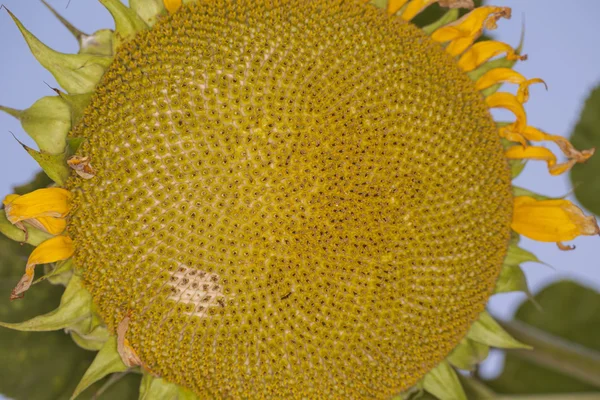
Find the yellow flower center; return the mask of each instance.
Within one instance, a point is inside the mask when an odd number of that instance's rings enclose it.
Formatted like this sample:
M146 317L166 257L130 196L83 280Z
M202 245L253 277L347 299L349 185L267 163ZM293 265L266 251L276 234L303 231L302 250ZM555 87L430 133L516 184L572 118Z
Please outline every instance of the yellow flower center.
M502 265L510 232L512 201L509 173L497 129L480 92L448 53L416 27L362 2L299 1L203 1L182 9L121 47L72 137L88 138L79 153L95 165L92 179L71 178L66 186L75 196L75 208L67 229L75 248L74 259L100 313L112 331L120 334L145 368L204 397L337 398L388 397L410 387L448 355L483 309Z

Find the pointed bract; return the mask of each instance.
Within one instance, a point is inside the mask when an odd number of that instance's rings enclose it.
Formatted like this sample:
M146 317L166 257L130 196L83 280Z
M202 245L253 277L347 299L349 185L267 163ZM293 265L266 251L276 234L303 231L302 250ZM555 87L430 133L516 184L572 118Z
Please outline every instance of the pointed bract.
M59 154L52 154L39 152L27 146L22 144L23 147L27 152L39 165L46 174L55 182L59 185L63 186L71 173L70 169L66 163L66 152Z
M111 14L115 22L115 35L113 38L113 51L121 44L125 42L135 35L138 32L147 29L148 25L144 22L136 12L126 6L119 0L99 0Z
M91 385L108 375L117 372L123 372L129 369L122 361L117 351L117 342L116 337L111 336L104 344L96 356L94 360L83 376L70 399L74 399Z
M480 315L479 319L473 324L467 335L468 338L491 347L501 348L530 349L530 346L524 344L519 342L510 336L488 313L484 311Z
M467 338L464 338L459 344L450 354L447 359L449 363L459 369L466 370L473 370L481 362L487 358L489 351L489 346L479 343Z
M43 66L52 74L60 85L69 93L86 93L93 90L103 74L106 68L113 59L110 57L105 57L86 54L67 54L56 52L41 42L23 26L21 22L9 11L7 10L21 32L27 43L32 53L40 63Z
M146 24L150 26L154 25L159 15L165 12L165 8L162 0L130 0L129 4L131 9L135 11Z
M423 379L423 388L428 392L432 394L441 400L467 400L466 396L456 373L447 361L442 361L439 365L425 375Z
M80 278L74 275L68 285L61 299L59 307L49 313L35 317L27 321L19 323L8 323L0 322L0 326L21 331L51 331L67 328L78 321L87 317L92 313L91 294L82 286Z

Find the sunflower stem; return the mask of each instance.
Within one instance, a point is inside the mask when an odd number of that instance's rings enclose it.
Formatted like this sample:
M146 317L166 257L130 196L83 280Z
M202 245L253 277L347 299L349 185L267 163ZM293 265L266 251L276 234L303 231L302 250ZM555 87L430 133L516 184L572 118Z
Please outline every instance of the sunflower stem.
M559 372L600 388L600 352L585 347L548 333L522 322L514 321L498 321L503 328L517 340L532 346L534 350L510 350L512 355L539 365ZM568 399L576 397L557 397L557 400Z

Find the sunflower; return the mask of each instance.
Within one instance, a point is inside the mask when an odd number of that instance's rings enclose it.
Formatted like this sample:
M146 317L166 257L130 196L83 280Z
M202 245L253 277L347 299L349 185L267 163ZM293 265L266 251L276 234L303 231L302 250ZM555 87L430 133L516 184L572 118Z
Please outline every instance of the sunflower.
M63 89L24 110L0 108L20 119L40 150L24 147L56 184L24 195L6 195L0 228L8 237L36 246L9 298L21 299L33 283L36 265L54 264L43 278L67 285L60 306L54 312L8 327L27 330L66 329L81 347L100 351L77 388L75 395L106 375L132 369L144 374L141 390L146 398L377 398L410 397L424 390L442 399L465 399L456 369L470 369L485 357L490 347L521 347L484 310L492 293L509 290L524 251L518 247L519 235L571 249L563 242L600 232L596 221L567 200L548 198L510 184L527 160L542 160L554 176L591 157L594 150L576 150L567 140L528 125L524 107L532 84L545 84L540 78L528 79L510 68L526 56L506 43L478 38L511 12L507 7L475 6L471 0L313 0L131 0L128 8L118 0L100 0L115 18L116 30L84 35L66 23L81 41L79 54L60 54L45 46L11 14L35 57L51 72ZM411 21L434 3L449 9L437 22L420 28ZM489 113L498 107L514 113L514 121L496 122ZM552 142L561 150L563 162L538 142ZM502 84L515 84L515 93L497 91Z

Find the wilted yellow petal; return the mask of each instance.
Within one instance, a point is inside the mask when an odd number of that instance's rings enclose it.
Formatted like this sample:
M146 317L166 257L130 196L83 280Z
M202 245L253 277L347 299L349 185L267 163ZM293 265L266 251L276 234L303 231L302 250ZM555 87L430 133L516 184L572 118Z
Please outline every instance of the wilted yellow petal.
M181 6L182 4L182 0L163 0L164 5L168 12L171 14L175 13Z
M5 210L7 218L11 223L15 224L22 221L43 217L54 217L63 218L69 213L71 205L70 202L72 195L69 191L61 188L46 188L36 190L30 193L14 198L9 203L5 203Z
M33 250L28 260L25 273L12 292L10 298L12 300L23 297L23 293L29 289L33 280L35 265L42 264L64 260L69 258L73 255L74 249L72 240L66 236L56 236L43 242Z
M514 198L514 205L512 229L518 233L535 240L547 242L560 242L572 240L578 236L599 234L600 230L594 216L585 216L581 210L568 200L537 200L528 196L519 196Z
M519 131L525 128L527 124L527 120L525 111L523 106L516 96L510 93L501 92L497 92L487 97L486 98L486 102L489 108L501 108L506 109L512 112L516 117L515 130Z
M399 10L410 0L389 0L388 3L387 8L387 12L391 15L395 14Z
M561 136L548 134L532 126L527 126L520 132L527 140L534 141L551 141L556 143L568 159L574 159L578 164L586 161L594 154L595 150L594 148L580 151L574 148L568 139Z
M464 53L459 59L458 64L460 68L467 72L472 71L490 59L502 53L506 53L506 58L509 60L523 60L528 57L524 55L522 56L517 54L515 50L509 45L502 42L486 40L475 44Z
M502 7L484 6L486 7L478 7L463 17L456 21L438 29L431 35L432 39L439 42L451 42L446 49L451 55L458 55L463 53L482 33L484 28L491 29L496 29L496 21L500 18L510 18L511 12L510 8Z
M520 146L512 146L505 152L505 156L509 159L527 159L544 161L547 163L548 169L551 175L559 175L569 170L578 161L574 160L570 160L564 163L557 164L556 156L548 149L543 147L533 146L524 147Z

